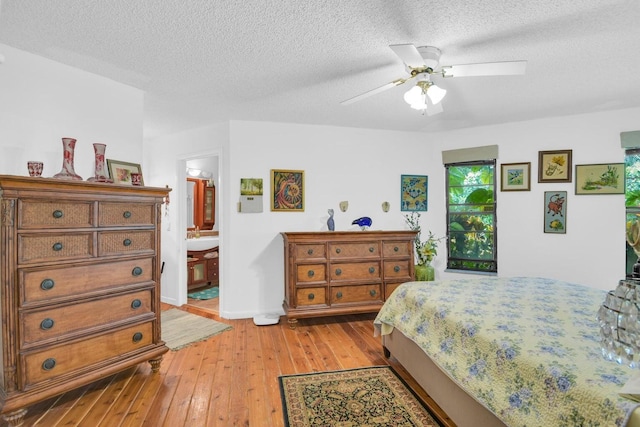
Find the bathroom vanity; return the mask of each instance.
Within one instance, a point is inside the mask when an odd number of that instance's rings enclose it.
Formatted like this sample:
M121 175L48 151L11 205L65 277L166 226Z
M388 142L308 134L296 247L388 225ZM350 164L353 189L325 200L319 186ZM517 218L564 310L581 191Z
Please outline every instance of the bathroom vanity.
M219 286L219 269L218 246L212 249L200 251L187 251L188 276L187 285L188 291L208 285Z

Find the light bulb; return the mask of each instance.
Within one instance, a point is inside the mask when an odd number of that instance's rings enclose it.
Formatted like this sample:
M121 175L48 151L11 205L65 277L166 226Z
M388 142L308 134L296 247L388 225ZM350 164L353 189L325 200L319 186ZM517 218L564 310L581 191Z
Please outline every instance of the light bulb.
M444 97L445 96L447 91L434 84L428 88L427 93L431 101L434 105L439 103Z

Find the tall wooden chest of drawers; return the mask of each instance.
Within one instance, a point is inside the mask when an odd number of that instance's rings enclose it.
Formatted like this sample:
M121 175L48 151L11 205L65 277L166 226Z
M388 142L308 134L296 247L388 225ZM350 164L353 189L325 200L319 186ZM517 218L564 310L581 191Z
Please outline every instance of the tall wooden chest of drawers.
M415 231L361 231L359 232L283 232L285 269L285 298L283 306L290 323L293 327L298 318L373 312L378 312L383 303L398 285L414 279L414 251Z
M29 405L120 371L144 361L150 361L153 373L158 371L163 354L168 350L161 338L160 317L160 211L167 189L0 175L0 315L2 320L0 374L0 411L10 425L20 425Z

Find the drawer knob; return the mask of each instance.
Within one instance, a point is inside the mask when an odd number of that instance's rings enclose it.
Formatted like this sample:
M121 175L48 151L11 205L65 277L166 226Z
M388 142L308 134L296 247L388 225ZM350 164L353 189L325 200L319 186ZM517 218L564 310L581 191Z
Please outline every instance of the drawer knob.
M338 299L342 298L343 295L341 291L340 291L338 292L337 292L336 296Z
M399 247L395 246L393 250L395 251L393 252L398 252L399 251Z
M369 250L370 253L372 253L376 250L375 249L374 247L370 247Z
M340 248L336 248L336 253L339 254L341 253L341 249Z
M124 240L123 243L124 246L130 246L132 242L131 241L131 240L127 238L127 239Z
M49 371L53 369L56 365L56 360L53 358L47 358L42 364L42 369L46 371Z
M374 267L370 267L369 270L369 272L373 274L375 272L375 268Z
M308 249L307 253L308 255L312 255L313 253L313 249Z
M335 271L336 275L339 275L337 276L341 275L342 272L340 268L337 268Z
M314 300L315 296L313 293L309 293L308 295L308 299L310 300Z
M54 218L58 219L63 217L64 215L64 213L60 210L55 210L52 215L53 215Z
M396 265L395 267L394 265L394 272L396 272L396 273L400 271L400 267Z
M54 320L50 318L46 318L41 322L40 326L42 330L47 330L51 329L54 325Z
M137 309L141 307L142 305L142 303L140 299L134 299L131 304L131 306L133 309Z
M370 295L370 296L374 297L375 295L376 297L377 291L373 289L369 291Z
M132 341L135 343L139 342L143 339L143 335L141 332L137 332L133 334Z
M42 281L40 286L42 290L49 290L53 288L55 284L55 282L51 279L46 279Z
M132 275L135 276L140 276L143 272L142 268L137 266L132 271Z
M314 274L315 274L313 270L309 270L308 273L308 277L310 277L310 278L314 276Z
M63 244L59 242L56 242L52 247L53 250L55 251L59 251L63 249Z
M128 217L129 219L132 215L130 211L124 211L123 216L123 217L128 219Z

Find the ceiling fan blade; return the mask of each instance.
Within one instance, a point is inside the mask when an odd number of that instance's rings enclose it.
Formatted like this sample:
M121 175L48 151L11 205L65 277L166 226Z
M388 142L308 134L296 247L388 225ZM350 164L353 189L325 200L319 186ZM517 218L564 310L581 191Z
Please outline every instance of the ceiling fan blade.
M426 67L425 62L423 58L417 49L413 44L397 44L388 46L394 51L398 57L400 57L407 66L413 69Z
M520 75L525 74L527 61L510 61L506 62L500 62L486 63L470 64L447 66L443 66L441 70L443 77L459 77L482 76L509 75Z
M348 105L358 101L365 98L369 97L405 83L409 79L398 79L384 85L361 94L356 96L340 102L340 104L344 105Z

